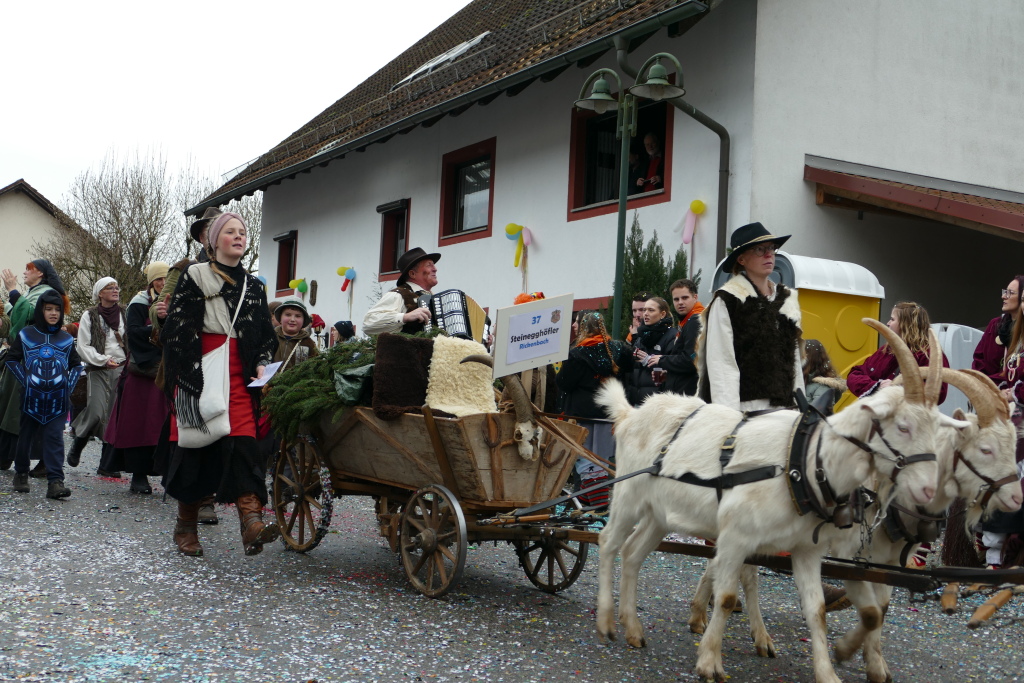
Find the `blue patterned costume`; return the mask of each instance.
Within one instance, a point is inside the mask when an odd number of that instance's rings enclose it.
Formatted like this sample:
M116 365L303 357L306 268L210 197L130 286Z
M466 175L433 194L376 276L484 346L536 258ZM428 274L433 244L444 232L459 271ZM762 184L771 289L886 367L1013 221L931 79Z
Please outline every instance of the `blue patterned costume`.
M43 332L34 326L28 326L19 333L22 355L21 362L8 361L8 367L23 386L23 413L43 425L55 418L65 416L69 408L69 395L82 373L82 365L76 365L69 368L70 355L74 352L74 337L59 328L55 333Z

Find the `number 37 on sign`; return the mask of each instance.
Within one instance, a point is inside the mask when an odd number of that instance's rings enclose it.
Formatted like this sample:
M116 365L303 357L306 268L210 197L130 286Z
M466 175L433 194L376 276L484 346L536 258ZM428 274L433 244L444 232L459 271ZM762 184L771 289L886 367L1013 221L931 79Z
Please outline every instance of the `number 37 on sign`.
M557 362L567 358L571 333L572 293L560 296L499 309L496 320L495 376L501 376Z

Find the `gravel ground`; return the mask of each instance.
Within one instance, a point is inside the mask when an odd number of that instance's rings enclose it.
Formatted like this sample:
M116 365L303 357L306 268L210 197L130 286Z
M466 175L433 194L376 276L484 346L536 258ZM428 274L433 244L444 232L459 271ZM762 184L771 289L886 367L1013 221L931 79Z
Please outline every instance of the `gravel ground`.
M463 579L446 598L432 600L415 593L385 541L377 537L370 498L338 500L330 533L321 546L304 556L285 551L276 543L256 558L243 556L234 508L219 508L221 524L200 529L206 555L201 559L178 556L171 540L175 505L164 501L159 486L151 497L130 494L127 481L95 477L99 446L92 443L78 469L68 469L69 500L45 500L45 482L33 480L31 494L11 494L11 471L0 472L0 680L5 681L645 681L692 681L698 639L685 626L689 600L704 562L684 556L656 554L649 558L641 578L641 617L647 628L648 648L633 651L622 640L602 646L595 633L596 551L575 586L555 596L537 592L526 579L510 547L488 543L470 550ZM967 599L968 610L947 618L934 601L910 603L907 592L898 590L888 618L885 650L896 681L1021 681L1022 598L1007 606L989 627L969 632L965 622L982 597ZM733 615L724 642L725 667L733 682L813 682L809 645L791 579L763 571L761 593L767 625L780 654L775 660L754 657L745 614ZM829 615L830 640L854 625L854 613L850 610ZM838 671L844 682L865 680L859 657Z

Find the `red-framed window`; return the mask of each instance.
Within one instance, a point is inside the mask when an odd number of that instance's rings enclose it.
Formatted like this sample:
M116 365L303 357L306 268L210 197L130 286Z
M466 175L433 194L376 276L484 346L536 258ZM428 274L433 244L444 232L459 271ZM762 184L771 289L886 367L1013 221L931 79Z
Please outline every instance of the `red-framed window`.
M571 221L617 212L618 199L621 141L615 138L616 115L614 111L598 114L592 111L572 109L567 219ZM641 102L638 108L637 132L630 144L629 196L628 205L631 209L670 201L674 110L667 102ZM657 177L659 182L638 184L637 180L649 180ZM654 154L649 154L649 143L653 143Z
M488 237L492 234L496 137L445 154L442 159L442 175L439 246Z
M276 287L276 296L286 295L293 291L288 285L295 277L297 254L297 231L293 230L276 236L272 239L278 244L278 253Z
M400 274L397 265L399 256L409 249L409 225L411 200L406 198L378 206L376 210L381 216L381 246L378 281L392 280L396 280Z

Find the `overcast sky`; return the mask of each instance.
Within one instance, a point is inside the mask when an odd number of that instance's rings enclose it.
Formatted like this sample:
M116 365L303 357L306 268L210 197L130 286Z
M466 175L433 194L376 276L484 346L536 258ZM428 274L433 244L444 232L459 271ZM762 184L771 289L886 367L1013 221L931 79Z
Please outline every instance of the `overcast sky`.
M205 0L167 3L60 0L56 2L6 2L0 32L0 57L5 68L0 106L0 188L22 177L58 206L75 175L99 164L112 149L121 155L138 149L162 151L173 168L192 161L201 171L219 175L267 151L460 9L470 0L401 0L363 3L350 0L273 2Z

